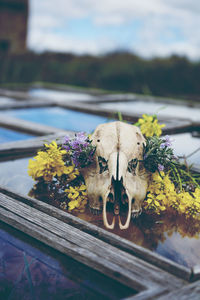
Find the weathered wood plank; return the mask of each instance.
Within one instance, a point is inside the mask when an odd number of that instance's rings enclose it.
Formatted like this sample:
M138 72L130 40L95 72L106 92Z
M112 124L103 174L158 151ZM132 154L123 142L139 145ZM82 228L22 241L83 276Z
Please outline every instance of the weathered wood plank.
M148 290L142 291L139 293L133 296L127 297L129 298L125 298L122 300L147 300L152 299L150 300L160 299L160 297L169 293L169 290L163 286L161 286L155 289Z
M96 103L109 103L109 102L114 104L116 102L125 102L142 101L154 103L160 103L174 105L186 106L191 107L200 108L200 105L198 101L193 101L185 99L180 99L163 97L146 95L130 93L126 93L122 94L116 93L118 94L110 94L98 95Z
M40 97L34 96L29 94L28 91L23 91L7 89L0 89L0 96L11 98L18 101L18 103L25 103L29 102L32 103L37 102L39 103L48 105L49 102L50 106L52 104L54 104L54 99L44 98L46 97Z
M50 142L56 139L58 142L62 142L62 139L67 135L71 137L73 137L75 133L76 132L70 131L61 131L61 130L55 134L50 134L44 135L27 140L19 141L4 143L0 144L0 154L3 152L9 152L10 150L17 149L22 152L25 150L23 149L32 149L39 148L45 143L43 142L47 140ZM28 151L31 152L31 151L32 150Z
M2 111L12 109L32 108L48 107L52 107L56 106L56 105L55 101L47 99L39 100L41 99L35 99L33 100L24 100L16 102L0 105L0 111Z
M197 281L195 280L200 279L200 265L199 264L195 266L192 268L191 282L192 281Z
M15 90L4 89L0 88L0 96L4 96L7 97L21 100L21 99L23 100L27 100L29 98L29 94L27 92Z
M92 235L97 238L118 248L140 258L177 276L186 280L190 280L191 276L191 269L187 268L167 259L160 255L142 247L135 244L114 234L87 222L59 209L48 204L33 198L29 197L25 197L19 194L17 195L7 189L0 187L0 191L22 202L43 212L60 220L81 230Z
M27 140L6 143L0 144L0 161L2 161L9 160L14 158L16 159L20 157L25 157L30 155L35 155L36 151L37 150L41 148L44 144L45 143L49 142L49 143L54 140L56 140L61 143L62 143L63 139L66 135L73 137L75 133L71 131L59 131L58 133L54 134L47 135Z
M197 282L190 284L188 284L179 289L174 290L174 291L160 297L157 299L164 300L170 300L168 299L177 300L199 300L200 298L200 281L197 281Z
M51 217L37 210L15 200L5 195L1 194L0 199L0 203L1 207L5 208L19 217L20 216L32 223L48 231L69 242L81 247L94 254L101 259L108 259L112 263L120 267L130 275L132 279L137 281L137 283L149 288L154 288L155 285L159 285L163 282L165 282L165 286L169 286L170 289L174 287L180 286L185 282L169 274L135 257L104 242L69 225L53 217ZM10 225L15 226L15 223Z

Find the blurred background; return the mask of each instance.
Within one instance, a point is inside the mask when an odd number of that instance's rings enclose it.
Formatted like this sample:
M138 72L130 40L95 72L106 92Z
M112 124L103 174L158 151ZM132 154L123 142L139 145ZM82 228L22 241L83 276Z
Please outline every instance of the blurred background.
M98 1L86 0L0 0L0 86L10 83L17 84L40 82L58 83L76 86L98 88L108 90L124 92L131 92L150 95L169 96L194 100L200 100L200 54L199 50L200 42L200 2L196 0L150 0L137 1L133 0L104 0Z

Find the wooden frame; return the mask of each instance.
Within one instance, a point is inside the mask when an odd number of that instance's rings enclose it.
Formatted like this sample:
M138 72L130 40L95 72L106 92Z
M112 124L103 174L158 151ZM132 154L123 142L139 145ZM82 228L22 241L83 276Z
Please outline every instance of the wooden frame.
M199 272L198 267L193 270L183 267L150 251L132 243L100 228L52 206L35 199L17 194L1 186L0 191L0 220L22 231L65 254L122 283L137 290L138 294L129 299L145 299L162 297L167 293L180 289L184 286L188 285L190 281L199 279ZM42 146L44 137L39 137L33 140L6 144L0 146L0 158L4 160L8 160L25 156L32 155L34 151ZM45 136L51 141L59 135ZM59 139L63 137L63 133L60 133Z
M0 90L0 95L6 96L10 96L16 99L16 103L12 103L0 105L0 111L11 109L29 108L44 107L54 107L56 106L77 111L98 115L105 116L105 117L118 119L118 114L115 110L111 109L106 109L101 108L98 104L106 101L106 95L97 97L97 95L95 99L88 101L77 101L53 100L29 96L25 93L21 92L7 91ZM47 134L56 132L60 131L59 129L27 121L15 119L16 118L9 117L9 121L1 112L0 115L0 125L4 127L15 129L29 133L33 133L33 126L35 126L37 135ZM187 132L200 129L200 123L195 122L185 119L175 120L172 118L165 119L160 119L167 125L163 130L163 134L173 134L178 133ZM129 121L135 123L141 115L127 112L122 114L123 119ZM152 100L152 97L134 96L133 94L133 99L127 101L129 102L145 98L145 101L149 101ZM172 101L168 99L163 103L169 103ZM182 106L185 102L185 101L179 102ZM122 97L119 101L126 100ZM119 100L112 100L113 103ZM194 107L198 107L197 103Z
M38 200L18 194L4 187L0 187L0 220L22 231L65 254L122 283L138 291L139 293L127 299L164 299L170 296L174 299L184 299L184 292L187 296L186 300L192 295L194 299L199 299L200 295L199 281L200 277L200 269L198 265L191 269L181 266L161 256L117 236L98 227ZM43 145L43 141L47 139L52 140L56 138L62 139L67 131L62 131L56 128L35 124L15 119L2 117L0 124L7 127L39 135L49 134L47 136L43 136L27 141L4 144L0 145L0 161L15 159L26 156L32 155ZM92 110L85 104L68 104L59 103L59 106L75 109L92 113ZM190 123L180 130L191 128L194 126ZM98 108L94 106L93 113L99 112ZM73 132L68 132L69 135L73 135ZM171 132L170 125L167 130ZM180 131L177 126L175 130ZM195 284L190 282L195 280ZM48 107L48 100L46 104Z

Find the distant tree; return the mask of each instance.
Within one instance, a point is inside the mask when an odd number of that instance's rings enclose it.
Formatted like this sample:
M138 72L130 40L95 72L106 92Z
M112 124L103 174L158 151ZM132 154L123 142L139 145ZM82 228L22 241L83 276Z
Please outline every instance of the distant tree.
M72 53L61 53L45 52L41 54L30 52L20 55L0 55L0 83L14 82L15 83L27 83L38 81L76 85L86 87L92 87L118 91L150 94L162 96L191 97L200 100L200 87L199 83L200 71L200 62L191 62L186 57L174 55L164 58L145 59L131 53L124 51L114 51L101 56L83 55L76 55Z

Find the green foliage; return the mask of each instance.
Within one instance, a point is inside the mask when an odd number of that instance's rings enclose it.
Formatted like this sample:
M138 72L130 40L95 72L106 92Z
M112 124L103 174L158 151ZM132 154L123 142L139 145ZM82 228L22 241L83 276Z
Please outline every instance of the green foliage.
M174 155L173 150L170 146L171 146L171 144L168 137L164 138L163 139L156 136L152 136L154 137L147 138L146 141L146 145L143 145L144 149L143 150L143 159L144 167L149 171L153 173L156 171L160 172L161 171L170 169L173 164L175 159Z
M172 56L167 58L147 60L130 53L122 52L111 53L103 56L95 56L87 55L79 56L69 53L47 53L37 54L30 51L22 55L4 55L0 56L0 84L9 83L29 83L39 81L48 82L103 89L138 93L142 93L148 95L187 97L199 98L200 90L199 80L200 66L200 62L191 62L185 57Z
M185 164L181 164L180 162L175 162L171 165L171 169L169 171L169 176L171 180L174 184L177 190L181 192L183 190L187 191L188 192L194 192L195 190L195 188L200 188L200 174L191 170L191 167L189 167Z

